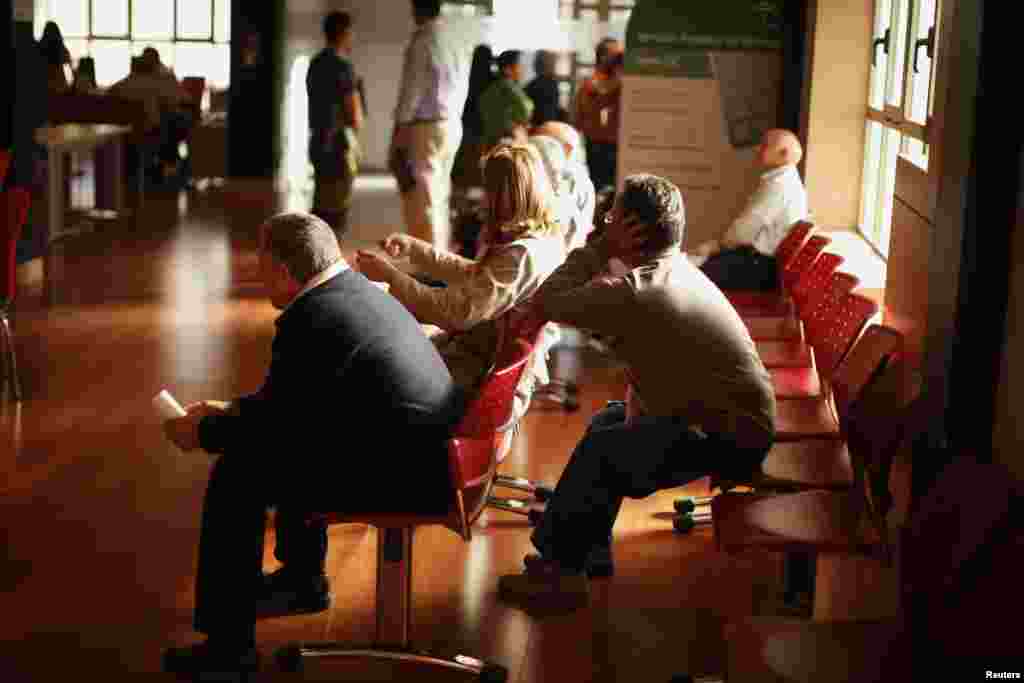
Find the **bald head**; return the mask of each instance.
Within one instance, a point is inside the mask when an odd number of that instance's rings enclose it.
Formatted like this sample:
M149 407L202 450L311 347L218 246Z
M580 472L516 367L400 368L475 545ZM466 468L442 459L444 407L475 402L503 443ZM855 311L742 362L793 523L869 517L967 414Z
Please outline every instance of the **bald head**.
M555 121L548 121L537 127L534 131L534 135L548 136L557 140L562 144L566 155L571 160L579 160L581 143L580 136L576 129L566 123Z
M803 151L799 140L795 134L788 130L782 129L771 129L764 133L758 149L758 163L765 168L775 168L787 165L795 165L801 161Z

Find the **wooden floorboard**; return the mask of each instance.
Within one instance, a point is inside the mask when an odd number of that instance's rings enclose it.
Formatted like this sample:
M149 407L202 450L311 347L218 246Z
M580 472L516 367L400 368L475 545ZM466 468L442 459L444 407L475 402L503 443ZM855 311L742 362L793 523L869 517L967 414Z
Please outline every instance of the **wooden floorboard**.
M165 386L182 401L228 397L257 388L268 360L275 312L262 297L256 271L255 237L257 224L276 209L301 204L302 198L234 194L222 188L173 196L150 196L135 216L101 224L50 249L44 263L33 261L21 266L14 324L25 402L0 406L0 534L6 557L0 568L0 681L68 681L87 676L109 682L139 680L137 674L158 671L162 648L191 641L191 604L199 514L211 460L202 453L182 454L165 441L148 401ZM617 577L594 583L594 608L565 618L539 620L496 601L497 577L521 569L522 556L531 550L526 519L496 510L486 512L468 545L442 529L425 529L416 536L414 638L417 646L478 655L510 668L510 681L666 681L673 673L717 671L723 667L722 620L750 613L755 586L777 581L778 559L767 554L728 558L715 551L709 528L684 537L673 533L670 511L680 489L625 503L616 531ZM375 531L355 525L332 528L329 568L336 600L330 613L261 622L257 635L263 652L293 640L367 640L373 627ZM504 471L555 482L590 416L609 399L622 397L622 374L604 358L585 353L578 413L533 409ZM399 222L398 198L386 183L363 182L357 195L352 233L342 246L349 252L389 233ZM332 663L311 667L310 680L330 678ZM337 440L352 449L352 436L342 424ZM272 534L267 534L267 569L273 569ZM703 493L703 480L689 489Z

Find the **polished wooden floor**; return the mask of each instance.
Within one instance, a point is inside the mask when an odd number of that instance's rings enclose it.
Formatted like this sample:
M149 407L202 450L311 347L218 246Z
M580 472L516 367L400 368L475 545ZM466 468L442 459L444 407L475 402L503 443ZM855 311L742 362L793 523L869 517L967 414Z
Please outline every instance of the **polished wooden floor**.
M262 296L256 270L255 229L261 220L279 208L304 208L305 197L249 187L149 197L135 216L102 223L49 249L46 258L22 266L14 323L25 401L0 407L0 517L4 559L0 568L0 681L140 680L137 673L158 672L162 648L191 641L192 588L200 508L211 460L202 453L183 455L165 441L149 401L163 387L183 401L228 397L257 388L268 360L275 312ZM626 503L615 531L616 577L594 582L594 607L572 616L538 620L496 601L497 577L520 570L522 556L531 549L524 517L487 510L468 545L443 529L425 529L416 536L414 640L418 647L480 656L508 667L511 681L666 681L677 672L720 672L724 664L723 621L755 612L759 594L778 583L781 564L774 555L724 556L715 550L709 528L684 536L672 532L671 504L681 489ZM292 640L367 640L373 629L374 530L353 524L332 528L329 568L336 599L329 613L260 622L257 638L264 653ZM595 354L583 354L582 409L574 414L533 409L504 471L555 481L588 418L608 400L622 395L620 371ZM399 225L397 195L386 179L361 177L346 251L378 238ZM361 425L340 425L335 438L342 457L362 457ZM331 680L334 663L311 664L309 679ZM268 534L267 569L273 568L272 536ZM282 677L265 661L266 681ZM353 482L338 481L339 494ZM705 480L690 487L702 493Z

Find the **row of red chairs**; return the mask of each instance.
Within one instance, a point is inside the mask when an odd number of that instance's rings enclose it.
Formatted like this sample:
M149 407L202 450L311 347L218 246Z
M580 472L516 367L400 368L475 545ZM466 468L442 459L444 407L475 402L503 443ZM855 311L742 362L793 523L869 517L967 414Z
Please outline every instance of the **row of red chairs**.
M732 554L751 549L769 549L812 558L819 552L872 555L890 563L892 555L886 519L893 502L888 485L893 460L920 421L900 358L903 337L895 330L872 322L879 315L879 305L854 291L859 279L838 269L843 257L824 251L830 239L814 234L814 226L803 222L793 228L778 255L781 289L779 293L729 293L731 299L750 329L763 361L772 373L777 395L777 442L768 455L759 474L744 482L717 482L723 493L710 499L710 520L718 549ZM730 650L742 647L744 640L736 626L730 632ZM729 490L741 484L753 490L742 494Z
M16 248L22 230L27 220L31 198L27 188L13 187L0 192L0 401L9 390L15 401L21 401L21 393L17 370L13 334L10 322L10 315L16 292ZM6 164L0 157L0 171L4 171ZM4 173L0 172L0 183Z

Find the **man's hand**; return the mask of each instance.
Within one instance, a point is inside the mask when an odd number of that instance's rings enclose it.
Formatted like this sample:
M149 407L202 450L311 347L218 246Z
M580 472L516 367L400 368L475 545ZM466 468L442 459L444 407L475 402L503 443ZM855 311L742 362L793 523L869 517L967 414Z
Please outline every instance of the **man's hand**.
M646 226L636 219L628 221L620 230L606 236L606 242L605 251L609 258L614 257L619 259L631 268L647 260L646 246L649 239Z
M208 415L229 415L236 414L233 410L232 404L228 402L215 400L206 400L195 402L185 406L185 410L188 415L198 414L202 417Z
M197 450L201 447L199 442L198 429L199 421L207 414L216 414L212 412L208 413L203 410L195 410L184 416L164 421L164 429L166 437L180 449L184 452L189 452Z
M357 254L356 266L357 270L370 280L379 281L390 283L393 276L397 270L393 264L385 257L375 252L360 250Z
M399 260L408 258L413 238L407 234L399 233L393 233L378 243L381 248L392 260Z

